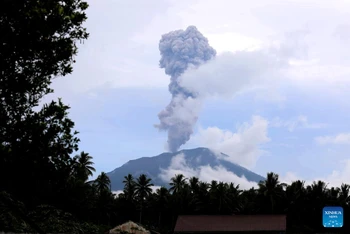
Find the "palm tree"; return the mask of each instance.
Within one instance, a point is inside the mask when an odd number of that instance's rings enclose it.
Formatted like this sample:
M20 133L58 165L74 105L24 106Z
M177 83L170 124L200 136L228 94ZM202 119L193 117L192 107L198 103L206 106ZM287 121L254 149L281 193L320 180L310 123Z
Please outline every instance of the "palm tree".
M126 176L124 176L124 181L123 179L124 187L124 192L125 196L128 201L132 201L134 197L135 193L135 183L134 178L131 173Z
M298 180L293 182L292 181L291 185L287 186L286 192L287 196L290 200L294 202L294 201L298 200L301 196L303 196L305 192L305 187L304 189L305 182L303 181Z
M238 198L242 191L241 189L240 191L239 185L235 185L235 184L231 182L228 187L228 190L232 197L237 198Z
M216 180L212 180L210 184L210 190L211 192L217 189L218 183Z
M328 191L328 196L327 200L333 205L339 205L338 203L339 199L338 199L340 194L340 190L339 188L331 187Z
M161 224L161 220L162 212L167 205L169 200L169 194L170 196L168 189L164 188L166 187L162 187L156 190L155 198L157 207L159 210L159 214L158 223L159 227Z
M189 187L191 191L191 193L195 194L198 190L199 186L199 178L197 177L191 177L189 180Z
M266 197L268 197L270 202L271 208L271 213L274 213L276 199L281 196L283 191L283 187L281 183L280 185L278 173L276 174L272 172L268 173L267 172L267 176L266 180L260 181L258 185L259 187L259 192Z
M93 183L97 190L98 194L101 194L108 191L109 193L111 190L111 182L109 178L105 172L101 172L101 173L93 182Z
M192 177L189 179L188 190L189 188L190 198L189 197L190 202L191 210L198 210L198 209L200 205L200 201L201 203L199 196L200 191L199 190L200 182L198 177Z
M137 179L135 186L135 193L140 203L140 223L142 222L142 218L143 206L145 198L152 194L152 188L150 187L155 186L151 183L151 179L146 176L145 174L141 174Z
M170 192L172 192L174 194L175 194L182 190L186 184L186 177L185 179L184 175L180 174L178 175L174 175L176 176L171 178L170 187L171 185Z
M217 207L216 205L218 213L221 214L223 206L226 207L227 207L229 202L228 193L228 185L225 183L221 182L215 187L217 188L211 191L213 191L213 195L214 199L218 202Z
M346 206L344 205L349 205L350 197L350 185L346 184L343 183L340 188L339 198L341 205Z
M316 182L316 180L310 187L310 185L307 187L308 193L311 197L311 199L316 200L319 202L324 201L326 197L328 189L327 188L327 184L324 182L319 180L319 181Z
M205 182L200 181L198 187L198 192L196 195L196 208L195 206L196 211L200 213L205 212L209 208L210 200L209 188L210 188L209 184Z
M304 214L307 214L307 209L305 206L305 202L306 192L305 185L304 187L305 182L300 180L299 180L292 182L286 189L286 205L289 218L290 217L293 219L294 225L298 226L302 226L305 219Z
M327 185L326 183L320 180L318 181L314 181L312 185L308 185L306 189L307 191L307 203L305 204L309 212L309 215L314 217L319 214L319 210L327 204L329 200ZM309 221L312 226L317 225L318 221L318 219L314 218Z
M239 199L242 192L239 188L239 185L235 185L234 183L230 183L228 186L227 193L228 191L228 198L231 202L230 206L230 210L234 212L237 211L237 207L239 206Z
M236 209L239 213L244 214L252 214L257 212L259 208L257 201L258 192L256 189L252 188L251 189L243 191L240 196L240 201Z
M80 180L85 181L83 182L87 181L88 177L93 175L93 172L95 172L95 168L91 165L95 164L92 161L93 157L83 151L80 154L73 157L73 169L75 172L76 177Z

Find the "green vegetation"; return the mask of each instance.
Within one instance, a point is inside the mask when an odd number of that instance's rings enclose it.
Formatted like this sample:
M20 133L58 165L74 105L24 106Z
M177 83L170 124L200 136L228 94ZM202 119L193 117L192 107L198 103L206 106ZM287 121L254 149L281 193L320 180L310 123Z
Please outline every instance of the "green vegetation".
M88 176L94 171L90 156L83 152L74 158L70 156L77 152L79 140L74 129L74 123L68 116L69 107L59 99L40 107L40 102L45 95L54 92L50 87L53 78L70 74L77 50L77 43L88 38L88 34L82 24L87 18L85 11L89 5L85 2L80 0L5 0L0 3L0 125L0 224L1 231L24 232L66 232L75 233L85 230L90 233L98 228L92 223L99 223L99 216L85 217L85 211L93 209L100 213L103 206L97 204L105 204L111 194L105 191L105 174L101 174L91 185L87 183Z
M163 233L171 231L179 214L248 214L287 213L289 228L308 230L312 232L320 228L320 209L325 205L340 205L349 210L349 185L343 185L339 188L327 188L324 182L319 181L310 186L304 186L303 182L297 181L289 185L279 183L277 174L269 173L266 180L259 184L259 189L240 190L238 185L213 181L209 184L202 182L197 178L186 179L182 174L172 178L169 190L163 187L152 193L152 180L145 175L141 175L135 180L131 174L124 177L124 193L116 197L110 190L110 180L106 174L102 173L93 181L88 180L94 171L92 156L83 151L79 153L77 133L74 129L74 123L68 116L69 107L63 103L60 99L40 107L39 103L45 95L54 92L50 87L52 79L72 73L72 67L77 50L77 43L88 38L88 34L83 26L86 16L87 3L80 0L2 0L0 6L0 156L0 231L23 233L101 233L126 221L132 220Z
M142 212L142 224L156 229L163 232L173 230L176 219L179 214L193 215L196 214L220 215L243 214L286 214L288 230L311 233L322 230L322 208L325 206L343 206L345 214L349 209L350 193L350 186L345 184L338 188L328 188L324 182L320 181L315 182L311 185L304 185L304 181L295 181L289 185L279 182L279 178L277 174L271 172L267 174L266 180L260 182L256 189L252 188L248 190L241 190L238 185L216 181L209 183L202 182L197 177L186 178L182 175L177 175L170 180L169 189L162 187L144 197L139 194L140 189L139 182L146 175L142 175L135 180L130 174L124 177L124 182L125 186L124 191L116 198L117 208L121 211L126 211L118 214L118 223L128 220L133 220L139 222ZM147 185L143 184L142 188L146 188L152 185L150 179ZM345 223L347 223L347 217L345 217Z

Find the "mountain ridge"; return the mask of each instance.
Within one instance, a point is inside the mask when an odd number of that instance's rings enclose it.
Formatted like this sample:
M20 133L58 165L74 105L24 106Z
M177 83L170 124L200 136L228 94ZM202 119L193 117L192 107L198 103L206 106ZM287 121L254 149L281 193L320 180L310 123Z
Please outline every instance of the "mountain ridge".
M124 185L122 182L125 175L131 174L135 177L138 177L141 173L145 174L151 178L154 185L169 187L169 182L161 179L160 175L162 171L168 169L171 164L173 158L178 155L183 154L186 165L193 169L205 166L209 166L212 168L220 166L240 177L244 176L249 181L254 182L258 182L265 179L265 178L235 163L233 163L217 157L216 153L205 147L199 147L192 149L184 149L173 153L169 152L165 152L155 156L148 156L130 160L121 166L107 173L107 174L111 181L111 187L113 191L122 190ZM229 157L227 154L221 153L222 157Z

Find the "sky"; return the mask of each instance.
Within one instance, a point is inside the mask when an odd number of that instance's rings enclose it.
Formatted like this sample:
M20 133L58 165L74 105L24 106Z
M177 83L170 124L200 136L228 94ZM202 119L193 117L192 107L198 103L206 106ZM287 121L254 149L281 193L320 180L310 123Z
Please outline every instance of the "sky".
M198 115L191 137L181 148L208 147L213 150L230 155L230 160L262 175L272 171L279 174L281 181L288 182L299 179L309 182L320 179L337 186L344 182L350 183L350 124L350 65L350 1L342 0L245 0L148 0L87 0L90 6L87 12L88 19L85 25L91 37L80 46L73 72L70 76L56 78L52 85L56 93L45 98L45 102L60 97L71 106L70 116L75 122L81 140L80 148L93 156L97 174L111 171L130 160L146 156L154 156L167 151L167 132L160 131L153 126L159 123L158 113L168 105L171 99L168 89L170 78L159 65L160 58L159 43L162 35L172 31L194 26L207 38L210 45L218 52L215 58L197 68L187 69L179 79L181 85L189 90L199 93L199 99L188 107ZM201 168L192 170L206 180L225 177L222 168ZM181 157L173 163L181 166Z

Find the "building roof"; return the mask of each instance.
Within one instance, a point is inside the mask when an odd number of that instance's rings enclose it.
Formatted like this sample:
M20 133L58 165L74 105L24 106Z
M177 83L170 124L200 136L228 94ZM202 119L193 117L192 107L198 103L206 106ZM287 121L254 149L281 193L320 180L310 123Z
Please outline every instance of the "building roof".
M256 231L286 231L286 215L184 215L178 217L174 231L175 232L221 232Z

